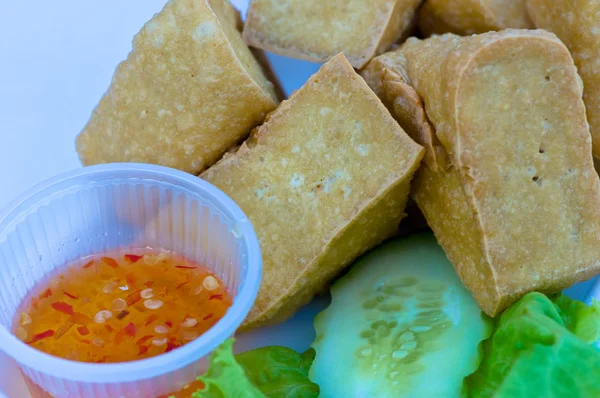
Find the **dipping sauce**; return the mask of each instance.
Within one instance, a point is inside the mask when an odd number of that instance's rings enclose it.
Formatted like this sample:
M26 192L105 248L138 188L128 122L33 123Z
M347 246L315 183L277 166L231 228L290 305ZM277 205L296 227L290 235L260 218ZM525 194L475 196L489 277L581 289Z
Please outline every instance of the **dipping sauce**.
M111 253L89 258L68 266L33 292L24 302L18 316L13 323L13 333L20 339L35 348L52 355L81 362L108 363L132 361L159 355L177 348L193 340L209 329L224 315L233 302L223 283L205 267L169 252L143 249L130 252Z

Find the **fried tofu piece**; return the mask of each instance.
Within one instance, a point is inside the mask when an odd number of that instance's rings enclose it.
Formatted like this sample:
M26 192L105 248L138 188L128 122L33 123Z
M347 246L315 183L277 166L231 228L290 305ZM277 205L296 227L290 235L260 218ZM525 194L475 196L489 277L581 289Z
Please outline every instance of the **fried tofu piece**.
M77 139L77 149L83 165L114 162L139 162L159 164L197 174L216 162L227 150L247 137L252 128L261 123L268 112L276 108L278 102L274 87L265 77L259 65L244 42L238 29L239 13L225 0L170 0L164 9L150 20L134 38L132 51L126 60L118 66L109 89L93 112L89 122Z
M404 132L360 76L356 73L341 53L327 63L287 100L283 102L236 152L227 156L200 176L220 188L238 203L252 222L260 241L263 255L263 279L257 299L244 325L246 329L284 320L324 288L332 278L361 254L397 232L409 192L410 181L423 155L423 149Z
M409 33L414 24L416 12L422 0L253 0L249 8L244 29L244 38L249 45L285 56L316 62L325 62L341 51L355 68L360 69L373 57L389 49L391 45Z
M584 88L583 96L586 107L588 120L592 137L593 155L600 158L600 0L526 0L530 16L537 27L553 32L561 39L570 50L583 82Z
M525 0L432 0L426 0L418 14L418 26L423 35L428 36L434 34L453 33L461 35L467 35L501 30L509 28L522 29L534 28L527 12Z
M366 80L379 93L403 126L429 152L424 166L416 173L411 193L462 280L488 315L495 316L530 290L553 293L600 273L600 186L591 155L591 141L582 98L582 86L569 51L557 37L545 31L506 30L467 37L448 34L424 40L410 39L398 50L374 59L363 72ZM433 156L443 151L445 156Z
M421 98L412 86L410 78L407 74L407 61L402 51L393 51L374 58L362 72L363 77L374 92L378 95L397 121L414 140L424 146L425 150L424 161L434 172L446 168L446 151L435 135L435 129L427 117Z

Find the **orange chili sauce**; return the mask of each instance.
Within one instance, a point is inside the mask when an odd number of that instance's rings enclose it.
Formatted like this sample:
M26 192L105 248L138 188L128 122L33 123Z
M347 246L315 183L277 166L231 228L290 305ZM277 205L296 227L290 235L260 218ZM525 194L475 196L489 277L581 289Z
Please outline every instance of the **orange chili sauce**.
M205 332L224 316L233 302L223 283L205 267L168 252L143 249L125 253L121 252L92 257L68 266L66 270L40 286L24 303L13 324L13 333L23 341L35 348L52 355L81 362L104 363L124 362L157 356L187 344Z

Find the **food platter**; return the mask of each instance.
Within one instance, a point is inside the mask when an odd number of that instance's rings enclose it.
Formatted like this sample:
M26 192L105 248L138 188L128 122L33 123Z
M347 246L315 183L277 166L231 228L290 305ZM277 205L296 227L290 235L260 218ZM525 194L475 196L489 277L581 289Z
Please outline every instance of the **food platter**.
M40 14L37 26L30 31L40 34L43 29L54 29L51 37L55 40L52 45L65 47L55 50L62 57L50 58L44 52L45 42L35 43L33 34L22 39L24 44L37 60L18 63L24 68L16 73L17 80L5 84L9 93L15 92L23 84L29 84L31 96L27 101L20 101L15 104L3 103L4 108L15 112L7 122L18 132L16 148L23 148L23 153L13 150L5 153L0 165L7 169L12 165L24 163L15 159L25 156L35 159L10 176L1 176L10 189L0 195L0 204L5 204L19 192L47 177L79 166L72 142L89 115L89 111L108 85L115 65L125 57L130 48L129 38L156 12L165 4L164 0L154 0L132 5L110 0L99 5L80 5L54 4L49 12L52 21L42 18L43 8L35 12ZM329 297L319 297L282 324L258 329L238 336L235 351L239 352L270 345L286 346L300 352L306 350L315 339L313 324L314 316L328 306ZM308 78L320 68L318 64L268 54L269 59L286 95L301 87ZM25 398L29 396L19 371L8 358L0 353L0 395L4 394L10 398ZM596 297L600 297L600 289L594 288L595 279L574 286L566 291L569 296L588 302ZM35 63L47 63L46 67L37 77L29 77L27 66ZM53 91L66 84L68 88L61 98L63 103L52 98ZM232 0L233 4L245 13L248 1ZM86 31L85 42L73 38L76 31ZM32 118L28 124L18 127L16 121L21 118ZM39 107L44 117L34 116L30 107ZM48 91L32 89L35 84L42 86L47 85ZM30 148L27 142L40 139L40 144ZM99 17L86 19L80 16L95 13ZM109 30L102 22L110 18L112 23ZM50 164L46 170L39 170L39 163ZM11 5L16 13L25 5ZM16 47L9 47L14 52L23 55ZM76 64L73 69L66 68L64 64ZM75 73L77 85L72 82L75 68Z

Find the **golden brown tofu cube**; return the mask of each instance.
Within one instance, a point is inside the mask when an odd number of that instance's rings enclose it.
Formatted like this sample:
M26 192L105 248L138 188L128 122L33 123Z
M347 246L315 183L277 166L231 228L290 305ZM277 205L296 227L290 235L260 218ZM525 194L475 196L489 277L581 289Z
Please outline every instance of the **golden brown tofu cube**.
M420 0L253 0L249 8L244 29L244 38L249 45L286 56L316 62L324 62L342 51L353 66L358 69L365 65L372 57L385 51L395 42L408 33L412 27Z
M237 153L229 154L201 176L220 188L237 202L253 223L261 244L264 266L262 284L256 301L244 326L248 328L284 320L324 288L332 278L361 254L395 233L403 216L411 179L423 155L423 149L405 134L380 101L342 55L338 55L326 64L300 89L280 105L240 148Z
M590 138L582 96L582 86L569 51L557 37L545 31L506 30L467 37L448 34L424 40L410 39L399 49L376 58L365 69L364 76L409 133L427 149L425 165L416 173L411 193L462 280L485 312L493 317L529 291L554 293L600 273L600 183L593 166Z
M138 162L159 164L197 174L216 162L227 150L247 137L251 129L263 121L265 114L277 107L277 100L273 86L265 77L259 65L244 42L236 26L239 20L238 12L225 0L172 0L134 37L132 53L118 66L109 89L93 113L89 122L77 139L77 150L84 165L114 162Z
M434 34L453 33L461 35L466 35L496 31L509 28L526 29L534 27L527 13L525 0L427 0L419 10L418 25L420 30L426 37Z
M600 158L600 8L600 1L596 0L526 0L530 16L537 27L553 32L561 39L570 50L582 79L584 86L583 96L592 137L593 152L595 156Z

